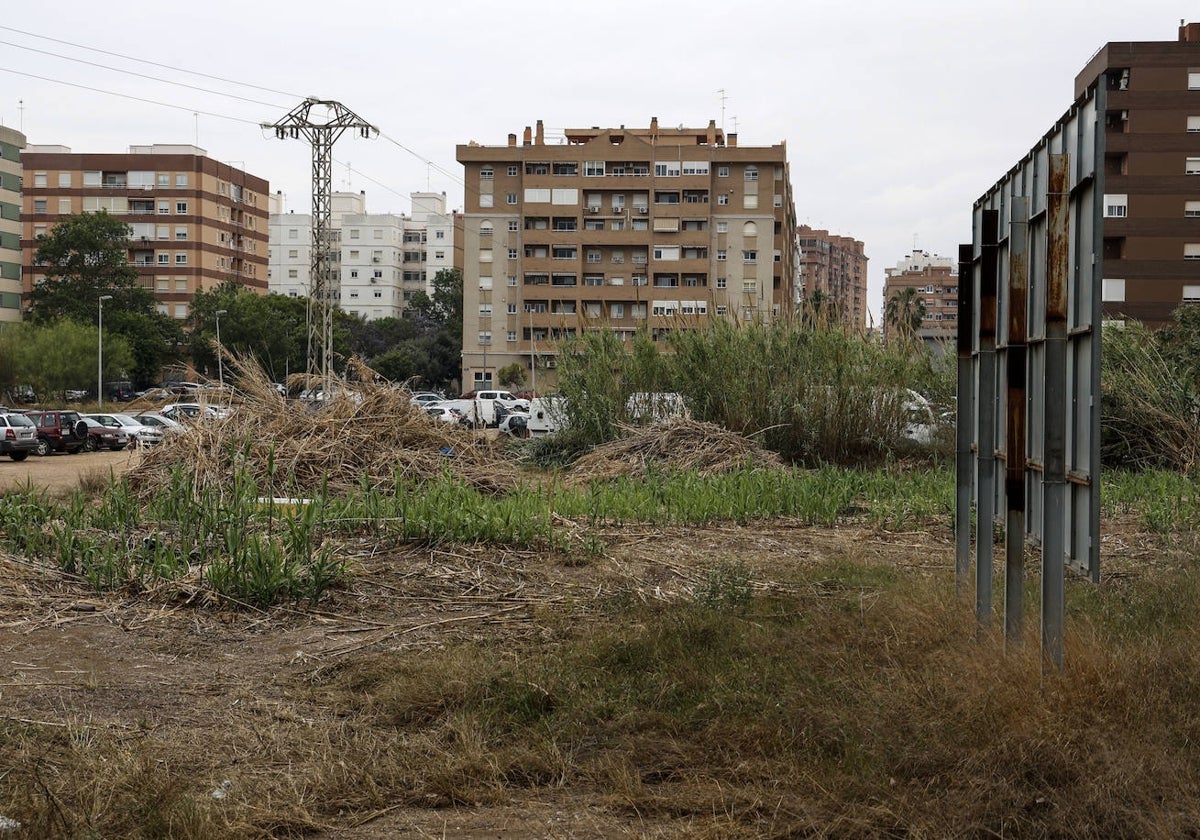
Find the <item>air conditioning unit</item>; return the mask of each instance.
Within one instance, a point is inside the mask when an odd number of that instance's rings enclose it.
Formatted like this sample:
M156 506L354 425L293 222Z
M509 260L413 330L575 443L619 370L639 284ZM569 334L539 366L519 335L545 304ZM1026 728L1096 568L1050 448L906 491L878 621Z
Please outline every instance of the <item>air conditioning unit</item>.
M600 213L601 209L600 207L590 206L586 208L588 214L596 214Z
M545 361L545 368L552 369L557 367L557 360L554 358L550 358Z
M648 213L648 207L637 207L639 214L643 215L647 215Z
M380 257L372 257L372 262L374 263L378 263L382 260L381 259Z

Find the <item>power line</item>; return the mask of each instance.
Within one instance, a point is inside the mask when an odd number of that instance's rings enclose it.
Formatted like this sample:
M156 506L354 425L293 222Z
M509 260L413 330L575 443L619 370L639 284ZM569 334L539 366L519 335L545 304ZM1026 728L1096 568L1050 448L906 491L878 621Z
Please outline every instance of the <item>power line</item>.
M205 78L230 84L238 85L284 96L295 99L304 99L302 95L265 87L186 69L84 45L26 31L7 26L0 25L0 29L32 37L132 61Z
M0 40L0 44L83 64L94 67L185 88L215 95L223 96L253 104L280 109L285 107L276 104L247 98L235 94L227 93L132 71L81 59L6 41Z

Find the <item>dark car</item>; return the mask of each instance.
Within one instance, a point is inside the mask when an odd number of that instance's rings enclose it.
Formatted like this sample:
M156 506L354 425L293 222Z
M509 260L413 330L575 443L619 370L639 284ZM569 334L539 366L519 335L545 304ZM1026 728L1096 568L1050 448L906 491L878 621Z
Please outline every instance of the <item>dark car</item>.
M84 448L88 439L88 428L78 412L69 410L41 410L27 412L26 416L36 425L38 445L35 451L41 456L49 455L53 451L75 454Z
M36 451L38 445L37 430L32 420L22 414L12 413L0 413L0 454L8 455L13 461L22 461L26 459L30 452Z
M113 451L119 451L128 445L128 437L123 429L117 428L111 428L90 417L83 417L83 421L88 427L88 438L83 449L92 452L101 449L109 449Z

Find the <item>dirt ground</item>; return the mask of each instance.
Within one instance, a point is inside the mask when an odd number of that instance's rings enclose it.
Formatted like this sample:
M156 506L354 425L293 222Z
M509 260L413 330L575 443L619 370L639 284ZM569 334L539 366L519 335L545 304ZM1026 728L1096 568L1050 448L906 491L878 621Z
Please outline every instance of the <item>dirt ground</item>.
M605 555L581 567L529 552L500 552L493 548L413 549L377 555L369 544L355 546L353 581L315 609L232 612L195 609L181 593L178 601L117 593L99 596L78 583L14 557L0 559L0 714L11 720L51 727L84 727L130 738L153 738L164 744L212 741L211 776L194 780L201 791L230 778L232 797L254 776L279 771L258 761L252 750L236 756L223 752L219 735L223 728L286 725L331 714L308 704L304 690L323 670L386 651L441 647L452 640L504 633L526 640L538 637L540 610L569 602L584 605L622 591L647 600L683 597L697 584L704 569L723 559L741 558L751 565L756 586L770 588L790 566L838 559L886 562L918 574L953 576L953 537L947 528L898 534L860 528L807 528L779 521L760 526L656 529L620 528L604 534ZM400 807L329 824L322 838L530 838L687 837L689 825L661 818L645 820L582 792L518 791L501 804L449 809ZM69 493L88 472L136 469L137 452L49 456L0 465L4 488L30 480L55 492ZM1109 546L1129 556L1142 548L1135 536Z
M45 489L53 495L69 495L79 484L80 480L88 477L107 478L110 471L118 477L134 467L140 458L140 451L129 448L116 452L107 451L91 452L81 452L76 454L52 453L44 458L33 454L21 462L16 462L7 457L0 457L0 493L31 482L35 486Z

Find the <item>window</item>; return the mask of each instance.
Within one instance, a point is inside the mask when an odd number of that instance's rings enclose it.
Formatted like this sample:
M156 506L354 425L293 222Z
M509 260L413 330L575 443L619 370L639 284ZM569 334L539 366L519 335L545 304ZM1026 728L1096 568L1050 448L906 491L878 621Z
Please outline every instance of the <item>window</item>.
M175 213L179 215L184 215L188 214L188 202L184 201L177 201L175 204Z
M442 241L445 237L445 231L441 230L437 230L435 238Z
M174 234L177 241L186 241L188 238L188 230L186 226L176 226Z
M728 222L722 221L718 221L716 227L716 231L719 233L728 233Z
M744 180L749 182L750 181L758 181L758 172L757 167L750 165L744 169Z
M157 263L159 264L166 265L170 264L170 254L165 252L161 252L157 254Z
M722 206L729 205L729 198L728 194L718 194L717 199L717 204Z
M730 169L728 165L723 165L718 167L717 173L718 177L729 177Z
M34 214L47 214L47 199L34 199Z
M156 183L159 188L169 188L170 184L170 173L158 173L156 177ZM226 186L225 182L220 182L220 192L224 195L226 192Z
M383 231L380 229L373 229L373 239L377 240L381 240Z
M1182 292L1182 302L1200 302L1200 285L1184 285ZM1124 323L1122 322L1121 326L1123 327Z
M178 189L188 187L188 175L185 173L175 174L175 187Z
M776 194L774 196L773 206L776 208L781 208L783 205L783 199L782 195Z
M509 165L507 168L507 176L514 177L519 175L519 167L516 165Z
M479 263L491 263L493 260L493 251L490 249L481 249L479 253Z
M756 263L757 259L757 250L743 250L742 255L743 259L743 263L750 264Z
M509 220L507 223L507 230L514 232L519 230L519 222L516 220Z
M488 237L493 235L494 228L492 222L485 220L480 223L479 234L482 237Z
M579 205L578 189L553 189L551 192L551 203L559 205Z
M654 246L653 256L655 260L668 261L672 261L679 260L680 256L680 246Z
M58 202L58 213L62 215L70 215L72 211L71 200L70 198L60 198Z
M1106 194L1104 197L1104 217L1109 218L1123 218L1127 216L1128 195L1124 194Z
M184 303L175 303L173 309L173 317L178 320L182 320L188 318L188 304Z
M288 254L289 259L298 259L298 249L289 249Z
M350 269L350 275L351 279L357 279L359 275L358 269ZM294 276L294 272L289 272L289 276Z
M187 253L175 253L175 265L186 265L188 262L188 257Z
M34 182L33 186L36 188L44 188L48 186L47 181L47 173L42 172L34 174Z
M725 261L727 258L727 249L717 249L716 254L716 261Z
M517 342L517 332L514 330L509 330L506 334L506 338L508 342Z
M517 307L516 303L508 303L506 307L507 314L513 315L517 314Z
M492 335L491 331L482 331L478 333L478 345L490 345L492 340Z
M681 162L664 162L662 163L656 163L654 169L654 173L656 177L678 177L681 173Z
M492 317L492 304L489 303L479 304L479 316L488 318Z
M434 259L439 260L445 259L445 252L442 250L435 250L434 255Z
M508 252L508 259L512 260L519 258L519 253L518 249L514 248L509 248L507 254Z
M610 317L614 319L620 319L624 318L624 304L614 304L610 304Z
M727 306L723 305L716 305L716 314L719 316L727 316Z
M601 262L602 254L600 250L592 249L588 249L586 257L588 263L597 263Z
M1186 201L1185 204L1184 217L1200 217L1200 201Z
M72 185L72 174L69 172L61 172L58 176L58 188L70 188Z
M516 287L518 284L518 280L517 276L513 275L508 275L508 286L512 287Z
M479 195L479 204L480 208L492 208L494 205L494 197L491 193Z
M383 278L383 273L381 269L373 270L373 278L377 280Z
M1184 245L1184 251L1183 258L1189 260L1200 260L1200 243L1189 243Z
M101 186L101 171L84 171L83 176L83 186L88 187L97 187Z
M350 229L350 239L355 240L360 239L360 231L357 229Z
M298 279L298 269L288 269L288 275L289 279Z
M1187 132L1192 133L1200 132L1200 116L1188 116L1187 119L1186 128Z
M709 163L706 161L684 161L682 164L682 175L709 175Z
M169 240L171 229L168 225L158 225L156 228L156 238L159 240ZM220 242L224 242L225 233L222 233Z
M743 205L744 209L757 209L758 205L758 194L747 194L743 196Z
M584 173L585 177L596 177L605 175L605 161L585 161Z
M1107 302L1123 302L1125 299L1125 279L1104 279L1102 282L1102 301Z
M743 237L757 237L757 226L755 222L751 221L746 221L743 226Z
M506 203L509 205L516 205L518 202L518 195L515 193L507 193L506 198Z
M494 177L494 171L493 167L489 165L486 165L480 168L480 180L492 180Z
M1185 174L1192 175L1200 175L1200 157L1186 157Z
M1188 73L1188 90L1200 90L1200 71L1190 71Z

